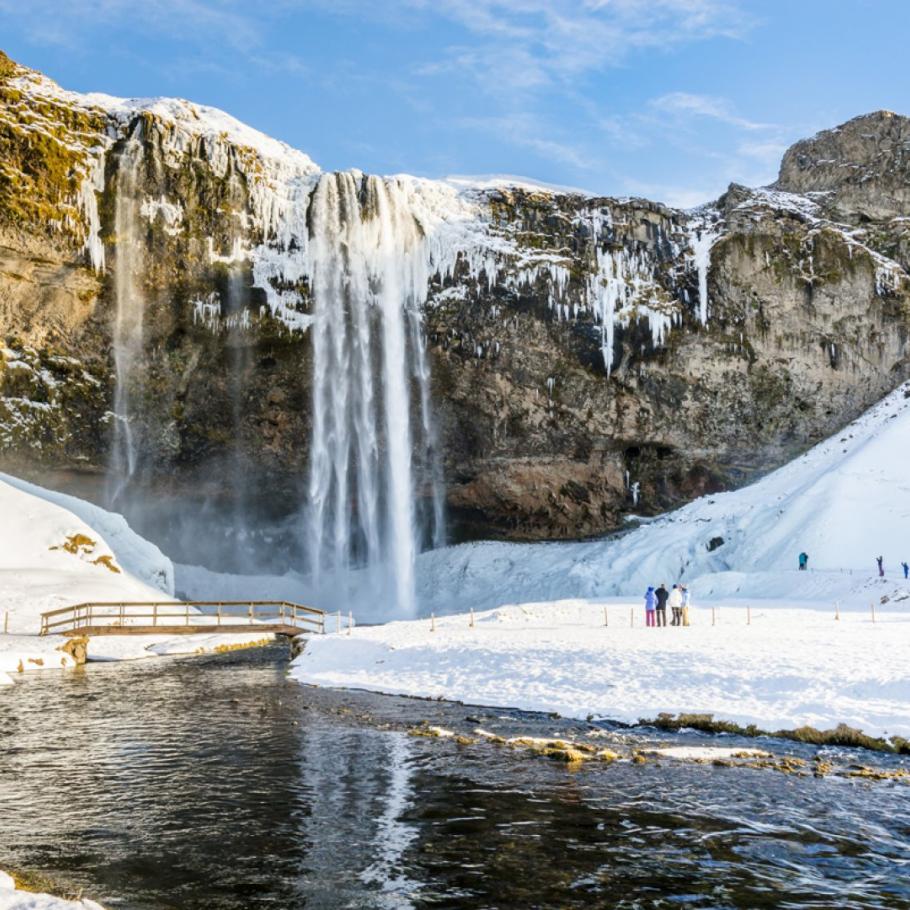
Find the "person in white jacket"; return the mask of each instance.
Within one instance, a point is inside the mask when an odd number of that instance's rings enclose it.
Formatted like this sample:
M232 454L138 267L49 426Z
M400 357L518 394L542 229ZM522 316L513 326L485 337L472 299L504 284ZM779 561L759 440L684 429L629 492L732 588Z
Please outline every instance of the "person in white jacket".
M688 627L690 624L690 619L689 610L691 595L688 586L682 584L681 588L682 592L682 625Z
M682 592L679 585L674 584L669 596L668 603L672 611L672 615L671 626L680 626L682 623L682 613L683 601Z

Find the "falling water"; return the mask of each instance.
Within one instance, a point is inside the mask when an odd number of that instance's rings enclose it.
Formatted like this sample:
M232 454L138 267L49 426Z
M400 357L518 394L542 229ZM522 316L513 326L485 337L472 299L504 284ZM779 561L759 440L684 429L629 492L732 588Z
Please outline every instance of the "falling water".
M419 309L427 297L430 263L425 237L409 206L406 194L397 182L350 172L322 176L310 205L309 269L313 302L313 415L307 527L309 562L318 590L343 596L353 567L364 566L372 598L405 615L414 611L414 560L419 547L419 516L415 507L415 452L423 472L438 479L429 400L429 373ZM433 485L432 540L442 540L442 485ZM412 391L416 391L419 420L411 421Z
M117 163L115 182L115 201L114 224L116 247L114 274L115 314L113 329L113 353L115 369L115 387L113 401L113 435L108 477L108 501L110 505L118 504L137 467L137 445L130 415L130 390L142 351L143 337L144 300L137 275L142 260L138 227L139 219L139 176L143 158L143 145L137 135L138 128L127 141Z
M235 569L250 569L250 492L246 474L247 469L244 454L244 418L248 376L251 366L251 351L249 334L245 320L245 291L242 273L236 268L229 271L222 312L228 326L226 342L227 389L230 400L231 443L227 475L231 500L232 562Z

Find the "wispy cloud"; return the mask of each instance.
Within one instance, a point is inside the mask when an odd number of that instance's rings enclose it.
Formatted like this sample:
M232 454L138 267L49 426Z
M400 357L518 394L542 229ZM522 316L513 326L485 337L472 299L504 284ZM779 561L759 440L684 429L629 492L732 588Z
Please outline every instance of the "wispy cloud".
M663 112L677 115L703 117L745 130L752 131L774 129L775 125L752 121L736 113L731 102L721 97L675 91L653 99L648 104L653 108Z
M554 135L552 129L535 115L528 113L518 113L495 117L465 117L458 120L456 125L462 128L480 131L501 138L505 137L511 144L532 150L539 158L582 171L591 170L597 162L580 143L572 143Z
M633 53L642 49L667 50L679 45L716 37L740 38L750 29L753 20L735 3L716 0L534 0L389 0L389 4L447 18L464 28L474 38L470 52L462 46L453 46L444 60L435 63L436 71L455 70L472 75L480 85L490 91L522 89L569 79L621 65Z

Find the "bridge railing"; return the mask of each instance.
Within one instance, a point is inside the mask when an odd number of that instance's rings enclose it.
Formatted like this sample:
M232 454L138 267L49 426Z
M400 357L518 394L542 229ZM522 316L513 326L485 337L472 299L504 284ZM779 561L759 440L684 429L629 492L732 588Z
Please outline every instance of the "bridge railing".
M302 632L325 633L325 612L314 608L286 601L253 601L129 602L123 601L82 603L42 613L40 635L62 634L82 629L104 627L115 628L142 627L162 628L193 627L217 632L219 628L234 631L246 626L252 631L263 625L277 625L297 628Z

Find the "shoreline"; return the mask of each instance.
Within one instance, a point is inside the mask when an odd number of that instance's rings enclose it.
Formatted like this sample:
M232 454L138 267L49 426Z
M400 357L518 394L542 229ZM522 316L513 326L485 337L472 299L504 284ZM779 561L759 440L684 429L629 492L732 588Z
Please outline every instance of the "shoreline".
M595 718L619 724L767 736L830 745L860 745L877 751L907 754L910 735L910 670L904 658L910 645L910 611L893 611L872 624L861 611L842 610L838 622L827 611L786 603L756 603L732 623L733 608L723 607L724 621L711 626L711 607L694 608L692 627L648 630L630 603L576 600L508 606L485 612L388 623L309 641L302 654L292 662L290 674L298 683L495 708L505 707L589 721ZM611 612L610 626L603 625L605 605Z

